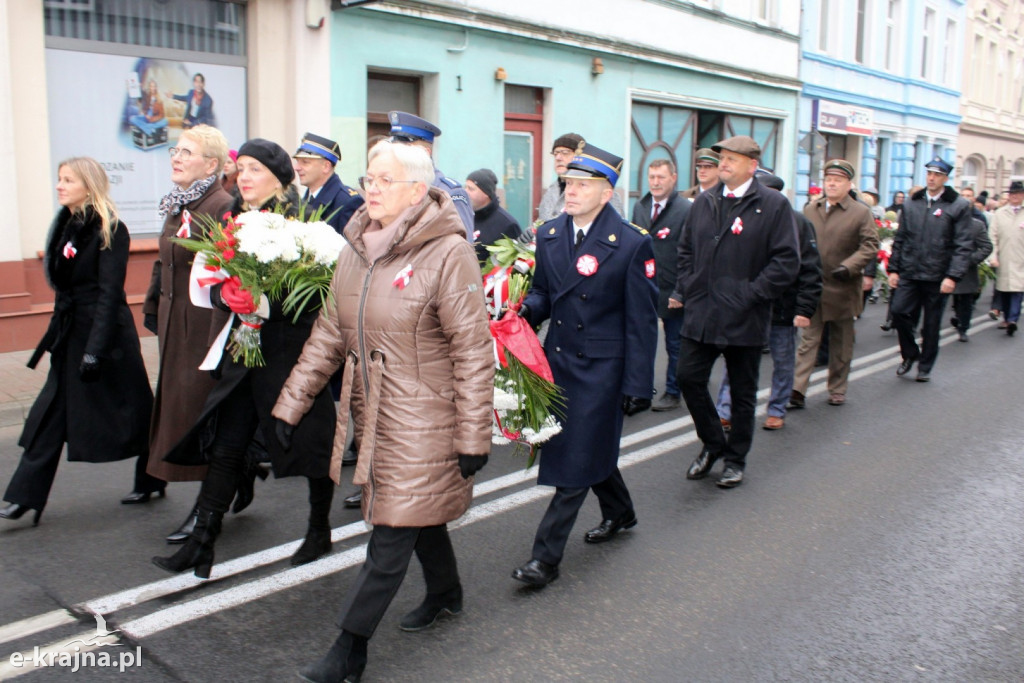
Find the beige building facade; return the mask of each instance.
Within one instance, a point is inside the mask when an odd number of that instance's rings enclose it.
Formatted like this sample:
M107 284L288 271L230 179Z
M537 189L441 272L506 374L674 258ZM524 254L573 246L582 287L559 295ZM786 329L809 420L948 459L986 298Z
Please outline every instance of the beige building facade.
M1016 0L968 0L967 11L961 106L962 119L957 150L956 174L952 180L957 188L974 187L977 193L987 189L991 197L1004 192L1012 180L1024 180L1024 4Z

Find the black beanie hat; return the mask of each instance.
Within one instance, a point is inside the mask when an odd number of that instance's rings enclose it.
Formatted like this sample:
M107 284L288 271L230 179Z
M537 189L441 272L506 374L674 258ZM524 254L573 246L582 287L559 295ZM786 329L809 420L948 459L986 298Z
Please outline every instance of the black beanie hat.
M574 133L568 133L556 138L552 147L552 152L559 147L563 147L576 151L580 143L583 142L583 137Z
M255 159L268 168L281 183L285 187L291 184L295 176L292 160L288 152L278 144L262 138L254 138L244 143L238 150L238 157L248 156Z
M485 169L479 169L471 173L467 176L467 180L473 181L492 201L497 199L496 191L498 180L495 174L492 170L484 168Z

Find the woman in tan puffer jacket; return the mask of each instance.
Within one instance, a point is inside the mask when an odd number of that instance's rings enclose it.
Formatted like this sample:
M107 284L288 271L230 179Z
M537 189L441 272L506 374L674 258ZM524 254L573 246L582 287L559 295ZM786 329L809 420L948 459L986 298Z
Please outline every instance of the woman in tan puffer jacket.
M340 483L341 457L346 446L348 414L351 408L360 457L353 482L363 486L363 515L374 526L368 543L366 561L347 596L339 620L343 631L326 657L299 673L309 681L340 681L352 675L356 679L366 665L366 645L402 581L413 551L421 562L427 586L426 600L400 622L404 630L419 630L432 624L441 615L461 612L462 590L446 525L466 512L472 499L472 475L485 464L490 447L494 357L475 254L448 194L431 187L434 165L422 148L383 140L370 150L367 176L361 181L367 193L365 206L357 211L343 233L354 248L342 251L333 280L334 305L317 323L273 410L282 444L288 446L292 430L337 368L344 367L331 470L335 483Z

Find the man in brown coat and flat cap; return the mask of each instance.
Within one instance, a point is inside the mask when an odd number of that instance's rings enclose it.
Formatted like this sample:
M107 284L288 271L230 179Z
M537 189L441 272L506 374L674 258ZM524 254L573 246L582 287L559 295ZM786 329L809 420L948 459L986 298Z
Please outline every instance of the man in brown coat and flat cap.
M853 352L854 320L863 311L863 270L877 255L879 244L877 229L869 207L855 198L851 191L855 171L850 163L841 159L834 159L826 164L824 172L824 195L805 206L804 214L814 224L822 265L823 289L819 305L808 327L804 329L801 343L798 349L791 407L800 408L804 406L804 399L825 325L829 325L828 404L836 407L844 404Z

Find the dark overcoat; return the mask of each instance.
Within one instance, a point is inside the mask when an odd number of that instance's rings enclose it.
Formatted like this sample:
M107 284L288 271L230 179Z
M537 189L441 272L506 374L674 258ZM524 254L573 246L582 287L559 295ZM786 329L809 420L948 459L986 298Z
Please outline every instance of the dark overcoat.
M723 346L764 346L767 342L771 302L796 281L800 263L799 250L793 211L785 196L760 184L755 176L747 190L727 214L723 215L722 182L695 198L686 222L679 252L679 269L676 290L671 297L685 304L685 312L682 335L698 342Z
M474 247L476 251L478 261L487 262L490 256L487 246L492 245L501 238L518 239L522 234L522 229L517 221L508 211L501 207L497 199L493 199L490 203L474 212Z
M323 215L324 220L340 234L351 217L358 208L363 205L364 199L356 190L343 184L338 176L332 173L315 197L310 197L308 190L305 195L306 207L306 216L309 216L321 206L325 207Z
M212 437L218 415L218 408L224 401L237 398L234 390L249 376L249 392L259 420L258 434L270 457L275 477L298 476L320 478L328 476L335 429L335 408L329 390L326 386L314 399L312 407L295 429L290 450L284 451L275 435L276 422L271 413L282 387L296 363L319 313L319 309L304 312L296 323L292 322L293 314L285 315L278 301L270 306L270 318L264 321L260 333L262 353L266 363L264 367L246 368L240 357L236 364L226 349L218 370L220 378L208 396L196 424L179 446L170 452L164 459L177 464L195 465L207 462L206 451L213 443ZM286 190L286 206L297 206L297 194L290 185ZM260 208L273 211L277 202L273 200ZM289 208L285 215L294 215L295 211ZM240 210L240 202L236 202L235 213ZM239 321L236 317L232 323L237 327Z
M656 283L659 291L658 304L658 317L663 318L674 318L683 316L683 309L679 308L669 309L668 300L675 287L678 270L678 248L685 220L689 213L692 202L673 191L669 196L666 204L652 225L651 218L653 199L649 192L634 206L633 223L638 226L647 230L651 236L657 270Z
M572 216L564 214L537 229L536 269L533 284L525 300L534 325L551 318L544 347L556 384L562 388L566 403L561 432L542 446L538 480L539 484L581 489L605 480L616 468L623 420L622 405L624 396L649 397L653 395L654 365L658 336L654 258L650 237L643 230L629 224L607 204L594 221L578 253L574 254L574 229ZM592 257L598 266L591 276L580 273L580 258Z
M28 364L34 368L43 352L50 351L50 370L45 383L26 420L19 444L26 449L33 441L53 401L63 395L68 404L66 434L69 461L112 462L147 453L149 419L153 399L132 314L127 304L124 286L130 243L128 229L119 220L114 227L110 248L101 249L100 219L91 208L78 215L63 207L50 228L44 260L44 272L55 293L54 313L47 331ZM78 371L83 357L88 352L101 360L100 378L94 382L83 382Z
M217 181L201 197L187 205L179 215L167 214L158 243L160 256L155 263L143 310L146 315L157 315L159 366L150 431L150 457L147 467L148 474L167 481L201 481L205 476L207 467L175 465L163 460L164 456L176 447L197 422L207 397L217 383L210 373L199 368L216 334L227 321L228 313L197 307L189 301L189 276L195 253L170 241L181 230L186 210L191 220L189 230L194 240L201 235L204 215L220 222L235 200Z
M985 222L978 218L972 218L972 224L974 247L970 259L970 264L962 279L955 285L954 294L977 294L981 288L978 267L992 252L994 247L993 243L989 237L988 230Z

